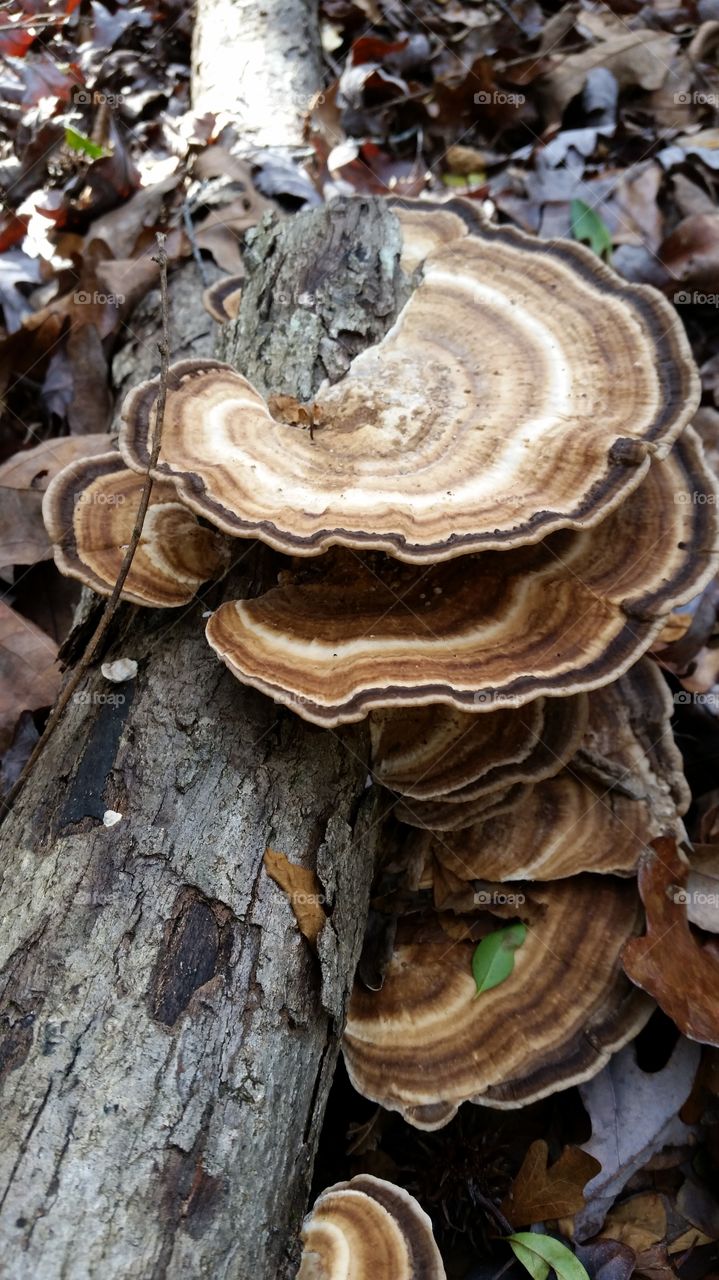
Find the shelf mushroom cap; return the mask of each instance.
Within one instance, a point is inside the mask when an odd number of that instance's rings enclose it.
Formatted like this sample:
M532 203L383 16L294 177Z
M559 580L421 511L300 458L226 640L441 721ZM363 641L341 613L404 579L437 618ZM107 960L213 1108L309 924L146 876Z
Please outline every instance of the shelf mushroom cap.
M395 816L410 826L442 832L435 841L438 860L457 875L491 879L554 879L585 871L632 874L650 841L665 831L684 832L680 819L690 805L690 795L671 727L674 706L666 681L652 660L644 657L621 678L584 696L584 717L578 722L573 698L544 700L552 713L545 722L537 748L521 763L488 771L484 793L471 784L430 800L403 797L395 807ZM532 783L500 809L493 805L497 792L485 790L493 778L505 783L513 779ZM470 760L471 744L486 721L491 725L497 714L479 718L455 712L458 722L465 726L465 743ZM534 704L510 713L518 721L517 733L522 733L522 721Z
M626 284L582 245L539 242L515 230L478 225L475 231L431 253L422 264L422 278L383 340L356 356L343 379L333 385L323 384L305 414L313 427L274 417L266 401L241 374L216 360L186 360L171 367L157 477L175 481L183 501L230 535L259 538L283 553L314 557L334 545L383 551L411 563L427 564L484 549L513 547L534 542L556 529L590 527L620 503L645 477L652 455L663 456L690 419L699 401L699 382L681 322L665 299L649 287ZM124 403L120 447L130 468L146 470L159 385L157 378L134 389Z
M412 815L422 815L435 807L451 817L453 810L464 809L474 801L480 813L488 798L517 783L533 783L557 774L579 747L587 726L588 704L586 693L564 698L540 698L522 708L504 708L479 716L441 705L374 713L371 719L372 767L374 779L407 799L407 817L401 819L417 826ZM432 826L423 818L419 825Z
M318 724L332 726L362 719L370 709L441 702L478 713L526 703L545 694L563 695L599 687L622 673L647 649L675 604L693 596L715 571L718 560L717 511L713 501L691 500L716 493L695 435L688 429L666 460L654 463L643 485L594 530L556 533L539 545L466 557L420 570L385 557L370 557L367 563L351 552L335 551L328 561L306 563L291 583L276 587L257 599L226 602L208 619L208 642L237 677Z
M370 1175L360 1175L347 1182L338 1183L322 1192L304 1222L302 1232L303 1252L297 1280L446 1280L446 1274L433 1236L431 1220L414 1198L401 1187Z
M451 942L436 921L410 916L400 921L395 949L380 990L371 993L355 982L342 1049L351 1080L359 1092L421 1128L435 1129L450 1121L460 1103L469 1100L496 1108L520 1107L592 1077L605 1065L610 1056L638 1033L653 1009L652 1001L637 999L620 968L623 944L641 931L641 907L635 885L608 877L577 876L569 880L531 886L532 902L545 910L543 916L528 926L525 942L514 954L514 970L503 983L477 997L471 963L475 942Z
M228 275L221 277L203 292L203 304L206 310L215 321L220 324L225 324L236 318L240 305L244 280L244 275Z
M132 534L145 479L126 468L119 452L110 452L67 465L51 482L43 498L43 516L53 547L55 562L62 573L75 578L102 595L112 594ZM201 527L196 516L179 502L173 485L154 482L141 536L121 597L134 604L156 607L175 607L188 603L203 583L226 569L228 558L225 540L216 530Z
M402 236L401 267L409 275L419 268L431 254L474 232L483 232L492 227L489 220L478 206L468 199L457 197L444 200L396 197L389 196L386 200L400 221Z
M385 787L407 797L424 800L448 795L471 783L488 783L504 778L505 770L522 767L541 737L547 700L538 697L518 714L514 707L501 707L480 717L443 704L376 711L370 717L372 776Z

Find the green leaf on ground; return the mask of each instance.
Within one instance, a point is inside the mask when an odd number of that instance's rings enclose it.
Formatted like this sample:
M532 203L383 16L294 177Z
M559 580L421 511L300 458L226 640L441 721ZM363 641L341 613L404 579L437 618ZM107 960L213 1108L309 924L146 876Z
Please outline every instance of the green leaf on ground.
M558 1280L590 1280L587 1271L568 1247L552 1237L538 1233L528 1232L520 1232L506 1238L517 1258L528 1271L534 1280L546 1280L550 1266L555 1272Z
M570 209L571 234L575 240L586 243L600 257L609 262L611 258L612 246L612 237L609 229L599 214L592 208L580 199L572 199Z
M98 159L109 154L103 146L93 141L88 137L70 127L65 127L65 141L73 150L82 152L89 157L93 159Z

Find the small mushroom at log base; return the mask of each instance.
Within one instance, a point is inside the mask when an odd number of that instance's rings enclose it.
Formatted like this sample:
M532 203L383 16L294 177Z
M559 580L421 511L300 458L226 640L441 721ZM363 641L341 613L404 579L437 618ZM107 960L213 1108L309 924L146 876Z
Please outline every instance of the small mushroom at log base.
M536 541L557 529L590 527L619 504L647 475L651 455L662 456L690 420L699 400L699 381L682 325L667 300L649 287L628 285L581 245L536 241L520 232L477 224L472 234L433 252L422 262L422 278L383 340L358 354L339 383L321 386L312 405L312 432L274 418L266 401L241 374L215 360L183 361L171 367L157 477L175 480L183 501L231 535L259 538L282 552L312 557L334 545L380 550L409 562L426 564L483 549L513 547ZM154 379L131 391L124 405L120 447L130 468L146 469L159 383Z
M654 1004L631 987L621 970L620 956L624 944L641 930L641 908L635 886L609 877L578 876L567 881L531 886L532 902L544 909L543 917L528 926L526 940L515 953L514 971L503 983L477 997L471 962L475 943L450 943L436 920L408 917L399 922L396 947L380 991L370 993L355 983L344 1040L344 1055L352 1084L361 1093L422 1128L438 1128L450 1120L461 1102L469 1100L500 1109L518 1107L594 1076L616 1050L635 1036L648 1018Z
M68 465L52 480L43 498L43 515L58 568L103 595L110 595L114 587L132 534L145 479L126 468L119 453L111 452ZM131 603L156 607L175 607L188 603L204 582L220 574L227 566L229 558L225 539L214 530L202 527L194 514L180 503L173 485L154 482L141 536L121 596Z
M369 1175L360 1175L347 1182L338 1183L321 1193L304 1222L302 1233L303 1252L297 1280L446 1280L446 1274L433 1236L431 1220L413 1197L401 1187Z
M465 557L422 570L376 555L365 564L356 554L336 550L330 559L306 564L290 583L271 590L258 599L225 602L208 622L207 640L237 677L318 724L333 726L363 718L370 709L442 702L479 713L505 706L520 706L540 695L572 693L599 687L623 672L647 649L675 604L694 595L719 563L716 507L711 503L675 501L688 493L715 494L696 436L688 429L665 461L655 462L642 486L596 528L579 532L563 531L534 546Z

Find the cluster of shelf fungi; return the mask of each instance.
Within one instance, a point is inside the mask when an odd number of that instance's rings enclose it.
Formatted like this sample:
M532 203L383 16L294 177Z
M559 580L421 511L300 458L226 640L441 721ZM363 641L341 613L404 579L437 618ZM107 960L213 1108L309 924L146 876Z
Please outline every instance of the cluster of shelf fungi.
M403 241L401 265L415 286L392 329L306 406L281 396L268 403L236 370L215 360L184 361L171 367L151 506L122 596L150 608L182 606L237 558L237 539L259 539L290 557L275 587L257 598L225 602L206 622L207 643L238 679L326 729L370 717L373 780L391 792L402 835L378 873L374 912L384 944L359 969L344 1039L345 1060L354 1088L422 1129L439 1129L468 1101L496 1108L519 1107L591 1077L646 1024L655 1002L622 968L622 951L645 928L636 871L659 835L681 841L689 795L671 730L672 696L650 652L676 606L694 597L717 571L716 486L691 423L699 402L699 382L682 328L667 301L652 289L626 284L581 245L537 242L517 231L491 226L467 203L398 205ZM111 593L131 532L152 449L159 381L135 388L125 403L118 450L68 466L47 489L44 512L59 568L101 593ZM302 1279L357 1275L442 1277L444 1272L427 1216L403 1190L365 1176L324 1192L305 1224ZM477 941L517 918L528 926L509 978L477 999L471 960ZM212 300L216 315L236 310L238 292L231 281Z

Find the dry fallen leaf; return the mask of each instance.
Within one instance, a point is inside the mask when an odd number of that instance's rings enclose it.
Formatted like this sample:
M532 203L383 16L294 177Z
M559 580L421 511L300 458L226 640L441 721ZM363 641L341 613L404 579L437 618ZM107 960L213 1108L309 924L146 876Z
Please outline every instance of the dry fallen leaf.
M49 482L58 471L79 457L94 456L109 449L110 436L105 434L85 436L81 439L69 437L48 440L30 449L18 452L0 467L0 566L31 564L51 556L50 544L41 513L42 495Z
M314 871L290 862L283 853L268 848L265 852L264 862L267 873L287 895L301 932L314 948L327 918L322 906L324 900L321 885Z
M678 611L671 614L652 646L652 651L659 651L681 639L686 633L691 625L692 619L690 614Z
M700 844L693 847L691 858L691 867L686 884L687 900L686 904L688 918L691 923L709 932L719 933L719 844Z
M658 1244L649 1247L636 1257L634 1275L642 1280L676 1280L677 1274L669 1259L667 1249L664 1244Z
M669 1255L681 1254L685 1252L714 1242L715 1237L711 1237L704 1234L696 1227L690 1226L687 1230L668 1244L667 1249Z
M639 86L645 90L658 89L668 74L669 64L678 43L673 36L648 29L627 30L623 27L592 46L573 54L556 53L551 60L551 68L541 80L539 87L547 124L559 123L567 104L583 89L590 71L599 65L611 71L621 88Z
M538 1139L531 1144L509 1192L501 1206L501 1211L514 1227L528 1225L573 1215L584 1207L585 1201L583 1190L586 1183L601 1170L600 1162L588 1153L576 1147L567 1146L552 1166L548 1165L549 1148L544 1140Z
M601 1238L610 1238L628 1246L639 1253L665 1240L667 1229L667 1215L663 1197L655 1192L648 1192L631 1197L614 1208L608 1214L601 1233Z
M695 290L715 292L719 286L719 216L715 213L697 213L684 218L663 242L659 250L659 258L671 273L674 281L692 286ZM693 300L684 290L675 294L675 301L685 304Z
M58 647L45 633L0 600L0 750L5 750L12 740L14 728L21 713L27 710L31 711L50 706L54 702L60 683L60 673L56 660Z
M684 886L690 868L678 851L675 841L667 836L652 842L655 852L647 857L639 870L639 889L647 913L647 934L631 940L625 946L622 961L625 971L632 981L649 993L686 1036L702 1043L719 1045L719 949L715 941L703 944L691 931L687 916L687 892Z
M644 1072L637 1063L634 1046L630 1044L615 1054L599 1074L579 1087L582 1100L592 1122L592 1137L582 1145L601 1163L601 1171L585 1188L586 1207L576 1215L574 1223L575 1239L586 1240L599 1231L616 1198L638 1170L667 1147L681 1146L693 1142L693 1130L680 1119L678 1112L691 1091L701 1056L698 1046L680 1038L664 1068L658 1071Z

